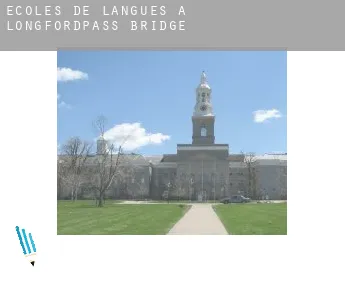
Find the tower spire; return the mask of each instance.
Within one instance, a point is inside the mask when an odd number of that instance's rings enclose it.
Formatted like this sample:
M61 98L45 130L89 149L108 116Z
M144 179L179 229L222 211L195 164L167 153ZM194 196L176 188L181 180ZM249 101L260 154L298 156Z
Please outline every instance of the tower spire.
M207 79L205 71L202 71L200 84L207 84Z
M211 92L212 92L211 88L208 83L205 71L202 71L200 80L200 84L198 86L196 90L196 103L194 109L194 116L202 116L213 115L213 109L211 99Z
M214 125L215 117L213 112L212 99L212 89L208 83L205 71L202 71L199 85L196 89L196 100L194 108L194 112L192 117L193 127L193 144L214 144L215 137L214 136Z
M205 71L202 71L200 80L200 84L198 86L199 89L206 89L204 88L210 89L210 87L208 83L207 78Z

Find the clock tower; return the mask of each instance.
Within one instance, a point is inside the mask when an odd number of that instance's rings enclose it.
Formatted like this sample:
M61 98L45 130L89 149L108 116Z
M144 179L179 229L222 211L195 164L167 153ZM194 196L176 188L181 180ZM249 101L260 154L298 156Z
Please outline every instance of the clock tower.
M192 118L193 126L193 144L203 145L210 144L214 144L215 140L214 133L214 127L215 117L213 113L212 101L212 91L207 81L205 72L202 72L200 83L196 89L196 101Z

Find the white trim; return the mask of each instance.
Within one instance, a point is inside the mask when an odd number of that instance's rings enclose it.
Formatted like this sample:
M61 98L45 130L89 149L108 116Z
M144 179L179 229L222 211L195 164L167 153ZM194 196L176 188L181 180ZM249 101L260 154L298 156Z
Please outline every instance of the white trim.
M177 150L180 151L193 151L202 150L200 151L207 150L212 150L210 151L217 150L227 150L230 148L227 146L181 146L177 146Z

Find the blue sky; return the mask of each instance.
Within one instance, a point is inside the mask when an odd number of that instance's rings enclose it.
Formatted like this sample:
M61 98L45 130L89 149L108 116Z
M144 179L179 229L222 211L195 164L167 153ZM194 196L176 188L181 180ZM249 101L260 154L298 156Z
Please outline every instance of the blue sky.
M104 115L107 119L108 138L118 138L121 133L130 130L133 136L129 142L128 148L147 155L169 153L176 153L176 144L192 143L192 124L191 119L195 103L195 88L199 85L201 72L205 71L212 90L212 102L216 117L215 130L216 143L229 143L231 153L246 152L255 152L259 154L270 152L287 152L286 88L287 72L286 60L287 52L275 51L147 51L58 51L58 144L63 144L68 138L75 136L92 141L98 135L92 125L97 116Z

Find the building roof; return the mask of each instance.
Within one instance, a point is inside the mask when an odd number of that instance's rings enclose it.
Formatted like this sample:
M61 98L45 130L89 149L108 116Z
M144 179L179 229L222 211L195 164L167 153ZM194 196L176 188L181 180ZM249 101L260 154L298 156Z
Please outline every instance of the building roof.
M228 157L229 162L242 162L244 161L244 157L243 154L230 154Z
M133 154L125 154L124 156L127 162L131 162L134 165L142 165L144 166L152 164L155 165L166 162L168 163L177 162L177 154L153 155L147 155L145 156L138 154L131 153ZM287 160L287 154L266 154L262 155L258 155L253 157L253 161L257 164L264 165L273 165L286 164ZM230 166L238 167L240 165L235 163L241 163L243 160L243 154L230 154L228 158ZM97 155L90 155L87 161L88 164L97 164ZM66 155L58 155L58 161L66 161L69 157ZM116 158L117 155L113 155L113 158Z
M144 157L149 163L156 164L160 163L163 157L163 155L153 155L149 156L144 156Z
M287 164L287 160L273 159L260 159L256 161L256 164L263 166L277 165L281 165L286 166Z
M258 154L257 159L262 160L287 160L287 153L282 153L284 154L269 154L259 155Z
M148 160L144 157L142 155L136 154L124 154L121 156L124 160L120 161L120 165L123 164L129 164L136 165L140 166L140 165L144 166L150 164ZM97 155L90 155L87 159L86 165L90 165L97 164L97 161L99 156ZM70 156L64 155L59 155L58 158L58 162L62 163L68 161L69 157ZM118 154L114 154L112 157L114 162L116 159ZM110 162L110 157L108 159Z
M162 159L161 162L176 162L177 160L177 154L164 154Z

